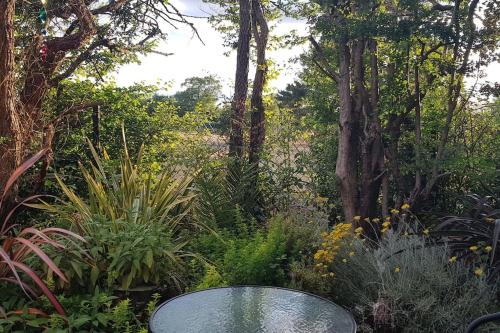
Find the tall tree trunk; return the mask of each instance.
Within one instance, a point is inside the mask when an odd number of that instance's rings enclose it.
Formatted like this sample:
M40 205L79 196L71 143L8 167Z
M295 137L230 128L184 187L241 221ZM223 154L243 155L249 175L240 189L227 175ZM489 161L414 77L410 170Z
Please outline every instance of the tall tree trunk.
M421 190L422 184L422 174L421 169L422 165L421 150L421 140L422 136L421 131L421 100L420 83L419 66L417 62L414 67L415 85L415 95L416 99L415 110L415 172L415 180L414 187L410 195L409 201L412 206Z
M339 134L338 153L336 167L336 173L340 189L341 196L344 214L347 221L351 221L354 216L358 215L359 207L358 178L358 168L357 161L359 154L359 116L354 112L351 94L350 65L351 54L349 49L347 37L343 36L338 43L339 57L339 95L340 99L339 118Z
M252 25L253 35L256 43L257 51L257 64L251 99L251 127L250 136L249 161L255 171L255 177L257 180L261 152L265 137L265 110L263 100L263 91L266 79L267 70L266 51L269 31L267 23L263 13L262 6L259 0L252 0Z
M22 127L19 111L16 102L14 68L14 24L15 0L2 0L0 3L0 167L0 191L2 190L7 180L14 169L21 163L23 150L23 142L21 133Z
M378 66L377 45L375 40L369 39L367 45L369 51L370 63L370 85L369 94L363 85L362 92L364 124L364 134L362 142L361 166L362 168L360 213L362 217L368 217L372 218L380 215L377 209L384 170L384 152L381 134L381 127L379 119L378 110L379 79Z
M50 87L50 79L64 58L67 52L80 48L90 40L96 33L97 29L92 14L83 0L68 0L68 7L78 19L79 30L75 33L59 37L54 37L46 42L47 51L45 57L39 56L43 41L40 35L35 38L27 54L25 63L23 64L24 76L24 84L18 97L14 82L14 35L13 18L15 6L15 0L0 0L0 137L4 139L0 143L0 189L5 183L6 178L26 156L30 147L35 143L39 145L44 142L50 142L53 135L53 129L44 126L41 121L41 114L42 104ZM44 134L45 138L39 137L37 142L36 132L43 132L46 127L49 131Z
M232 105L232 112L229 147L229 156L238 159L243 158L244 146L243 126L246 107L246 102L248 91L248 76L250 51L251 29L251 0L239 0L239 32L237 54L236 74L235 79L235 90Z

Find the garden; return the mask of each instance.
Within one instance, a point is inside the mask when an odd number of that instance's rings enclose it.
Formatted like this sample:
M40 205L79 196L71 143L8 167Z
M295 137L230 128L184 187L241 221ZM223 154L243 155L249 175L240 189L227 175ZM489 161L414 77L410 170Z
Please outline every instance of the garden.
M500 311L500 93L498 82L491 82L487 73L496 71L500 46L499 2L493 0L413 1L277 1L255 0L224 1L62 0L34 1L0 0L0 332L148 332L150 317L160 304L184 293L228 286L271 286L303 291L331 300L351 313L360 332L463 332L475 318ZM169 45L170 35L181 26L205 44L201 20L220 35L228 53L224 61L234 62L230 84L217 75L219 68L185 78L181 84L142 82L122 86L114 76L125 66L147 61L152 53L166 63L170 57L159 48ZM293 81L279 88L273 85L286 70L273 60L274 50L293 49L294 62L301 65ZM308 33L279 29L292 20ZM204 4L215 11L201 17L191 11ZM476 332L499 332L500 325L489 323Z

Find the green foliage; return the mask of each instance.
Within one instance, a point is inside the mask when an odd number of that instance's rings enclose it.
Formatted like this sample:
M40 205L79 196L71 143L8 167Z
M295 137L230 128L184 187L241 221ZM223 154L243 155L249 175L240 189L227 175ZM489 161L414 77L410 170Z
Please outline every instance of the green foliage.
M127 290L133 286L152 285L160 286L162 282L169 284L181 291L182 276L185 269L182 258L187 254L182 250L185 244L176 242L171 234L169 228L164 226L155 224L149 225L130 224L126 222L119 221L126 224L118 234L109 229L104 228L93 234L95 246L88 248L93 258L93 266L90 272L91 286L95 284L102 276L106 276L106 286Z
M450 248L457 257L477 266L481 269L484 269L491 279L496 280L500 269L500 218L499 199L487 196L482 198L476 195L469 195L466 205L469 213L465 216L448 216L438 226L433 234L450 246Z
M285 281L285 273L282 265L286 262L286 239L283 230L283 226L279 224L271 224L267 235L261 231L257 231L253 237L246 239L229 240L229 246L224 258L224 265L226 269L224 277L230 284L249 284L272 285L282 285Z
M259 229L245 237L240 234L239 238L227 240L228 248L224 256L223 269L223 277L230 284L254 284L282 286L286 284L291 264L295 261L300 261L302 257L309 252L311 246L317 246L320 241L320 232L326 229L326 224L315 223L310 220L296 218L292 216L279 215L269 219L267 231Z
M51 333L74 332L92 332L96 333L101 332L147 332L147 324L143 324L151 314L158 301L158 295L154 296L149 302L145 313L134 314L134 310L129 299L118 300L116 297L104 292L97 291L91 295L82 294L71 296L60 296L61 303L68 311L68 316L64 317L54 314L49 316L42 313L36 313L31 310L25 304L24 311L16 313L12 312L8 313L6 318L0 319L0 332L44 332ZM41 304L42 308L46 305Z
M201 290L211 288L220 287L224 287L228 285L227 283L213 265L207 265L205 275L203 276L201 280L195 288L197 290Z
M100 158L91 145L91 150L94 156L94 162L91 173L82 166L81 171L88 188L88 203L65 185L60 178L56 177L62 190L70 200L60 205L44 203L32 206L44 209L70 223L70 227L85 236L91 263L90 274L82 273L82 268L70 260L69 268L75 270L82 284L93 287L105 275L108 288L117 284L126 290L131 287L151 283L158 286L163 281L180 288L181 274L184 263L183 258L188 254L183 251L186 242L181 234L193 228L199 229L200 225L192 221L188 215L194 204L194 195L190 189L192 177L178 179L165 171L157 177L150 171L143 173L141 166L141 149L135 162L130 159L126 143L119 172L107 171L105 167L105 161Z
M169 88L165 85L152 85L136 84L126 88L117 86L113 83L97 85L90 81L66 82L61 88L59 93L52 94L47 104L47 117L54 118L63 111L67 105L79 104L83 100L99 101L102 105L100 109L100 144L106 148L111 160L119 159L122 151L121 126L124 125L127 130L127 138L131 156L137 155L139 149L144 143L143 160L143 168L159 171L185 169L196 170L208 163L213 155L221 149L223 139L216 134L213 127L220 127L221 110L213 104L214 100L210 97L210 108L206 99L201 100L198 106L181 116L174 98L164 95ZM85 156L92 158L92 153L84 143L86 137L93 138L92 112L82 112L68 119L68 124L72 126L71 130L59 129L54 139L54 164L57 168L58 173L63 174L77 190L83 188L77 165ZM46 185L50 185L56 182L49 178ZM101 146L95 149L102 150Z
M323 270L305 266L297 266L294 273L299 286L307 287L316 292L328 295L341 304L349 305L362 325L394 330L400 332L453 332L462 330L470 322L478 316L494 311L496 306L495 286L488 284L484 276L476 276L464 262L450 260L450 250L445 246L426 246L426 240L419 237L389 232L375 248L363 241L352 237L345 239L337 255L340 259L327 268L333 274L324 274Z
M180 116L189 112L193 112L197 109L208 109L212 112L216 111L217 107L217 100L220 96L222 87L220 80L214 76L207 76L203 77L192 77L185 80L182 85L183 90L178 92L173 95L174 103L179 109Z

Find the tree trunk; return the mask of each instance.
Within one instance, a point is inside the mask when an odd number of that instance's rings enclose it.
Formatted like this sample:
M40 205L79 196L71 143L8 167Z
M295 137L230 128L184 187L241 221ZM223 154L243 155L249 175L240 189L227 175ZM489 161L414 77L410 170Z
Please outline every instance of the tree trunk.
M419 65L415 64L414 68L415 82L415 94L416 98L415 113L415 165L415 180L414 187L410 195L409 201L412 207L421 190L422 184L422 174L421 170L422 166L421 149L422 151L421 142L422 135L421 132L421 99L420 84Z
M255 179L257 179L261 152L265 137L265 110L263 100L263 91L266 79L267 70L266 51L269 31L267 23L262 10L262 5L259 0L252 0L252 29L257 48L257 66L253 86L251 101L251 127L250 136L249 161L255 171Z
M43 59L40 55L40 51L43 41L40 35L35 38L26 55L26 60L22 66L24 73L24 84L18 97L14 81L14 35L13 18L15 6L15 0L0 0L0 139L0 163L2 167L0 171L0 189L4 186L6 179L29 153L29 148L35 145L40 145L44 142L50 142L53 135L53 129L42 124L41 119L42 104L50 87L50 79L64 58L67 52L80 48L94 36L97 30L92 14L83 0L68 0L68 7L78 19L79 32L61 37L55 37L46 41L47 53ZM49 129L47 133L43 133L45 139L40 135L38 143L36 134L43 132L45 128ZM13 196L17 192L13 189Z
M14 169L20 164L22 159L23 143L21 132L22 127L18 108L16 102L14 68L14 24L15 0L2 0L0 3L0 167L0 190L2 190L7 180Z
M232 105L232 113L229 147L229 156L238 159L243 158L244 146L243 127L246 108L246 102L248 90L248 76L250 51L251 29L251 0L239 0L239 32L237 54L236 74L235 79L235 90Z
M338 45L339 55L339 95L340 99L339 118L339 134L338 153L336 167L336 173L339 185L344 214L347 221L352 221L353 217L358 215L359 205L358 180L358 168L357 161L359 154L359 132L358 115L354 112L351 94L350 65L350 52L347 37L342 37Z
M92 135L92 144L98 153L100 153L100 107L99 105L95 105L92 109L93 109L92 118L92 126L93 130Z
M370 39L367 43L370 59L370 89L368 93L363 85L361 90L363 103L364 129L364 134L362 142L361 167L362 174L361 183L361 192L360 213L362 217L366 217L373 218L380 215L377 209L384 170L384 152L381 134L381 127L378 112L378 101L379 79L378 66L377 45L375 41Z

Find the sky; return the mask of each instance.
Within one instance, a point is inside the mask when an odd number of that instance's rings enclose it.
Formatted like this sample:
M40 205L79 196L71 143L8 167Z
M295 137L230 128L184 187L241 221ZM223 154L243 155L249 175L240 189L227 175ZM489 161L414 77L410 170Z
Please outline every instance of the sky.
M140 64L128 64L119 69L115 76L118 86L128 86L138 82L153 84L160 82L171 84L170 94L182 89L181 83L187 78L197 76L215 75L222 81L224 89L224 95L231 96L234 79L236 62L236 52L232 51L228 57L224 54L230 50L223 46L223 38L206 19L190 19L195 25L205 45L194 35L192 30L186 25L178 24L178 29L169 28L169 37L160 43L157 50L166 53L174 53L168 57L156 54L142 55ZM301 67L299 63L293 61L306 49L307 45L290 48L270 51L267 56L272 59L279 74L277 78L269 82L269 86L276 90L284 89L287 84L291 83L296 79ZM184 14L206 17L221 10L214 5L203 3L202 0L170 0ZM307 35L307 26L305 22L291 19L285 19L279 23L273 33L280 35L295 29L301 35ZM500 63L493 63L485 71L485 76L481 81L500 82ZM253 78L255 68L251 66L249 76ZM467 85L472 85L475 79L467 79Z
M190 19L195 25L205 45L195 36L190 28L181 24L177 25L178 29L169 28L169 35L167 40L161 42L157 48L159 52L174 53L168 57L156 54L151 54L141 57L141 64L129 64L122 67L115 76L118 86L128 86L136 82L156 83L159 81L172 83L170 93L181 89L181 84L186 78L211 74L218 76L223 81L224 95L231 95L232 85L234 80L236 63L236 52L232 51L228 56L224 55L229 49L223 46L223 37L204 19ZM291 59L298 57L306 46L297 46L290 49L275 50L268 52L268 57L273 60L279 73L278 77L269 83L271 88L278 89L284 89L288 83L292 83L300 69L300 64L292 62ZM183 13L196 16L208 16L217 12L218 8L213 5L204 3L200 0L172 0L171 2ZM302 21L287 19L280 23L274 33L281 34L294 29L305 34L306 24ZM249 77L253 78L255 68L251 67Z

